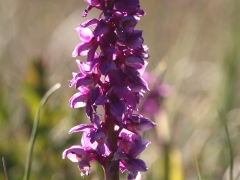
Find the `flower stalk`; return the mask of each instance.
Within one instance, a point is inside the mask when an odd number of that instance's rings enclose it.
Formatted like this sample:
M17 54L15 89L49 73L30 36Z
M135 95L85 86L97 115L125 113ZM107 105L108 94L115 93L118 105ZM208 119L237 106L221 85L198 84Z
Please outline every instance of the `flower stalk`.
M117 144L118 140L119 130L116 131L114 128L115 125L113 117L114 119L114 117L111 113L109 104L106 104L104 108L105 112L105 120L107 127L107 133L110 149L114 152L118 151L117 150ZM112 164L113 154L109 155L111 156L106 157L106 162L103 168L104 170L105 180L109 180L114 179L119 180L119 160L117 160L113 163Z
M79 68L79 73L73 73L73 78L70 82L70 87L74 86L79 91L72 96L69 102L70 107L75 108L86 107L86 114L91 124L80 124L72 128L69 133L83 132L81 142L82 145L75 145L67 149L63 153L63 158L67 157L72 161L77 163L82 176L88 175L91 169L90 162L95 161L101 164L104 170L105 180L119 180L119 171L123 172L128 171L127 180L136 180L141 178L140 172L145 172L147 169L145 162L137 157L147 147L150 142L142 139L140 132L148 130L154 127L155 123L140 114L139 114L137 106L142 99L145 92L149 90L147 82L141 77L147 65L148 54L147 47L143 45L142 31L134 29L141 17L146 13L141 9L139 0L85 0L89 5L82 14L84 18L92 8L98 8L101 12L99 18L90 19L81 24L75 29L78 33L81 43L77 45L72 54L73 57L81 56L86 56L86 62L76 61ZM104 116L98 113L98 106L102 106L104 110Z

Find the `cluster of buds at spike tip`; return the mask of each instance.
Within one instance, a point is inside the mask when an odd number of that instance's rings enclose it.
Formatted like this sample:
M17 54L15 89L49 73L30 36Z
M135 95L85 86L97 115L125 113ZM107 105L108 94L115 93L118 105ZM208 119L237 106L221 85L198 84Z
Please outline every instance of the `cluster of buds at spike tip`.
M72 96L69 102L70 107L75 108L85 107L87 117L91 124L81 124L72 128L69 133L83 132L81 141L81 145L75 145L67 149L63 153L63 158L67 157L72 161L77 163L82 176L90 174L90 162L97 161L102 165L105 175L105 180L119 180L119 171L123 172L128 171L127 179L130 180L140 179L140 172L145 172L147 169L145 162L137 157L147 147L150 142L142 139L140 132L148 130L154 127L155 123L140 114L137 107L145 92L149 91L147 83L142 77L147 65L146 59L149 59L148 48L143 45L144 41L141 30L134 30L141 16L145 15L144 11L140 8L139 0L85 0L89 5L84 11L83 16L85 17L92 8L98 8L101 12L99 18L87 20L75 29L80 37L81 43L77 45L72 54L73 57L82 56L87 56L85 63L78 60L76 61L79 68L79 73L73 73L73 78L70 82L70 87L74 86L79 91ZM104 112L102 115L97 112L99 106L103 106Z

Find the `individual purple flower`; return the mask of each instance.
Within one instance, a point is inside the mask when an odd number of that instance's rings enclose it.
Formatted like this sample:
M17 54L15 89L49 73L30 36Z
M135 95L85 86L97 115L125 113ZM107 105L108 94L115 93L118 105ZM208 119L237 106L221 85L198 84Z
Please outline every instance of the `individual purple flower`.
M98 156L95 151L85 151L83 147L78 145L75 145L67 149L63 152L62 158L65 159L67 157L73 162L77 162L78 164L78 166L81 172L81 176L89 175L90 173L91 166L90 166L89 162L92 162L96 160Z
M117 151L114 155L113 160L120 160L120 169L123 173L126 169L127 170L130 172L128 176L131 176L136 175L137 177L138 172L143 172L147 171L147 168L145 162L137 157L148 145L149 143L149 141L143 140L142 139L140 135L137 135L126 130L123 130L120 134L121 139L120 142L119 147Z
M156 124L147 118L146 118L141 115L133 114L133 115L126 117L125 120L126 121L125 128L130 131L136 134L139 134L139 132L143 132L148 130L154 127L155 125L156 127Z
M69 131L69 135L70 134L83 131L84 132L82 138L82 144L84 144L85 149L91 149L96 151L99 155L104 157L109 156L111 152L109 148L109 144L106 140L106 136L104 132L104 130L101 124L100 123L99 117L100 116L96 115L94 117L94 125L88 124L81 124L74 127Z
M93 18L82 23L76 30L81 41L75 48L72 54L73 57L81 56L87 56L86 62L77 61L79 72L73 73L73 77L70 81L70 87L75 87L78 91L69 99L69 106L75 108L86 107L86 114L88 119L91 124L80 124L72 128L69 133L73 133L82 132L81 145L75 145L64 151L63 158L67 157L74 162L77 162L82 175L88 175L90 172L90 162L95 161L99 162L102 166L105 172L105 180L119 180L119 172L129 171L127 178L129 180L137 180L141 179L140 172L145 172L147 169L145 162L137 157L148 145L150 142L142 139L140 133L153 128L156 124L138 112L138 105L149 88L147 83L142 76L148 63L146 60L149 56L147 46L143 46L144 41L141 30L136 30L135 28L140 19L145 13L140 7L140 0L84 0L90 5L84 10L83 17L87 16L88 12L93 8L98 8L101 12L98 18ZM104 114L99 114L98 106L103 108Z
M80 88L79 87L79 92L75 93L70 99L69 102L69 106L74 108L78 108L86 106L86 103L88 99L89 93L89 89L84 87Z

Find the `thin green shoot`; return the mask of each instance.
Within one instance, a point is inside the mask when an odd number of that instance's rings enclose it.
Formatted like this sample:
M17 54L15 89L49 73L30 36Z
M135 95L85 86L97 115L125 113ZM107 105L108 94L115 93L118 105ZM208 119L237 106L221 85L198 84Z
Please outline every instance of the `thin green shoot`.
M25 167L24 176L23 180L28 180L29 178L30 173L31 169L32 156L35 142L36 138L37 130L39 122L41 111L44 105L47 101L50 96L57 90L62 86L58 83L57 83L45 94L40 103L35 117L34 122L30 139L28 151L27 156Z
M4 171L5 179L8 180L8 177L6 165L5 160L3 155L2 160Z
M234 163L233 150L229 134L227 122L226 114L222 112L221 113L218 109L218 114L223 126L224 126L225 133L226 137L225 139L226 143L226 147L228 147L229 155L229 179L232 180L233 180L233 169Z
M202 180L202 179L199 167L197 160L195 156L193 156L193 161L196 173L197 177L198 180Z

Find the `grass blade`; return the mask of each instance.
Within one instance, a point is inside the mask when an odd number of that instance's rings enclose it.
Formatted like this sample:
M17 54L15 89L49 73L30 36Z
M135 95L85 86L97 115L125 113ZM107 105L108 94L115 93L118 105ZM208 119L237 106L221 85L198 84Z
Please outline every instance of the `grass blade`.
M4 157L2 157L2 161L4 170L5 179L8 180L8 177L7 170L5 162Z
M28 180L29 178L30 173L31 169L32 156L35 142L36 138L37 129L38 127L40 116L40 115L42 108L47 101L50 96L57 90L62 86L58 83L55 85L45 94L40 103L35 117L32 131L30 139L30 141L27 156L25 167L24 178L24 180Z
M225 142L226 140L226 146L228 147L229 153L229 164L230 162L229 169L229 176L230 180L233 180L233 168L234 162L233 151L231 142L228 129L227 122L226 114L222 112L221 112L218 110L219 117L224 127L226 137Z
M197 178L198 180L202 180L202 179L199 167L196 157L194 155L193 160L194 164L196 173L197 174Z

